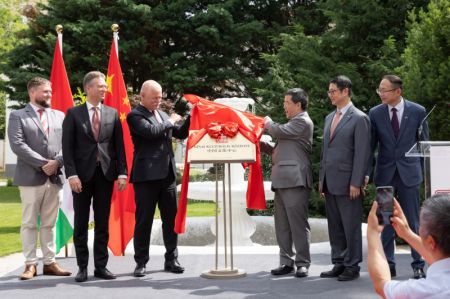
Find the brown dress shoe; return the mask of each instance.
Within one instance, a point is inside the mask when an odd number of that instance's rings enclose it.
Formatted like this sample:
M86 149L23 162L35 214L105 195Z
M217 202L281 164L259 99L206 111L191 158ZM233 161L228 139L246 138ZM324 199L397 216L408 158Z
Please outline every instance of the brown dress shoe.
M68 271L63 269L55 262L53 263L48 265L44 265L43 270L43 274L46 275L65 276L70 276L72 273Z
M21 276L20 277L21 280L28 280L32 278L37 275L36 265L26 265L25 269Z

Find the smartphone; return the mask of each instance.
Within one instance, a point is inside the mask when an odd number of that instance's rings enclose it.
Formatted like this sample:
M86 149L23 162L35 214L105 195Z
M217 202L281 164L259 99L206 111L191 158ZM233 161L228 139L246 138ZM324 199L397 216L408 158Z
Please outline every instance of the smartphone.
M378 218L378 223L381 225L387 225L391 224L390 219L393 214L393 206L394 188L391 186L381 186L376 188L376 199L378 206L376 213Z

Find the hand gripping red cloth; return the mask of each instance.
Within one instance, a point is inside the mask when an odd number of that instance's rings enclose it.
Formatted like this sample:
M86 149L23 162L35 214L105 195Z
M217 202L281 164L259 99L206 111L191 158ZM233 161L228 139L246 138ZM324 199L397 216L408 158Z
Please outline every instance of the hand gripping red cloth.
M222 134L231 137L235 136L238 131L246 138L256 145L256 161L253 163L244 163L243 167L249 167L248 184L246 196L247 207L251 209L257 209L261 210L266 209L262 171L260 160L260 152L259 141L263 133L264 121L262 117L256 116L250 113L240 111L224 105L207 100L192 94L185 94L184 97L189 102L194 105L191 112L190 126L189 131L196 131L190 134L187 141L184 170L180 195L174 229L176 233L180 234L185 232L186 215L190 165L187 161L189 149L193 147L202 139L205 134L210 134L213 138L217 138Z

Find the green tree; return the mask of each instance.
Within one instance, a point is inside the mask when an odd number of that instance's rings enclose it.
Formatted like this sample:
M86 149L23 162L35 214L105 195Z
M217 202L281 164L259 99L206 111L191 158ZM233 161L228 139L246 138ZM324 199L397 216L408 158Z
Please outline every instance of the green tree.
M47 4L38 6L38 11L35 17L30 18L30 28L27 32L26 44L20 47L16 47L9 57L9 62L5 71L11 78L8 92L14 93L19 100L26 101L25 84L28 78L37 74L48 76L50 69L55 39L54 26L61 23L64 27L64 57L69 78L73 91L80 87L83 75L93 69L106 70L109 51L112 38L110 27L112 23L118 23L120 27L120 59L126 83L131 93L137 93L143 81L151 78L161 82L169 99L176 100L184 93L195 93L207 97L240 96L251 96L253 87L257 81L267 70L268 63L260 58L261 53L274 52L278 47L277 36L281 33L290 31L292 25L298 16L302 16L302 22L308 23L306 17L315 17L321 13L313 9L315 1L286 1L205 0L141 1L79 1L49 0ZM312 22L308 32L319 32L325 28L316 22Z
M5 56L16 46L20 43L20 37L17 36L17 33L24 29L26 26L22 21L21 16L17 8L21 1L15 0L0 0L0 40L2 41L0 44L0 69L5 63ZM6 125L5 115L6 101L7 97L6 93L0 90L0 139L4 139L5 131L5 123ZM0 75L0 87L4 85L8 78L4 75Z
M450 120L449 116L450 90L450 2L445 0L432 0L428 7L428 11L422 10L418 13L411 13L408 28L406 43L406 47L402 56L403 65L398 69L404 79L405 88L404 93L407 97L415 100L422 104L429 110L435 104L438 106L429 119L430 135L433 140L450 140Z

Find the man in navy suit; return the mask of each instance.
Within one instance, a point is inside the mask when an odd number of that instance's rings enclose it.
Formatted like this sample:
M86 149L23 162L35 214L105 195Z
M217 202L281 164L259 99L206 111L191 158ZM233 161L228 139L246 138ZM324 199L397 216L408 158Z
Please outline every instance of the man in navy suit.
M428 127L425 120L426 112L425 108L402 97L402 80L397 75L385 75L380 83L377 92L383 102L369 111L372 128L371 143L372 151L366 178L367 184L371 172L374 156L374 152L378 146L378 156L373 180L376 186L394 186L395 194L407 219L411 230L417 234L419 226L419 190L423 179L421 158L415 157L406 157L405 153L419 140L428 140ZM392 278L396 275L394 249L395 233L391 225L387 225L383 231L381 236L384 250L388 261ZM413 259L412 266L415 279L424 278L425 274L423 270L424 261L418 252L411 248L411 254ZM423 137L417 134L421 125L423 125Z

